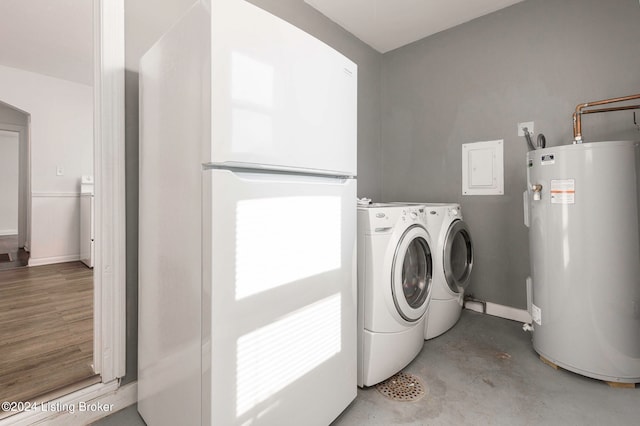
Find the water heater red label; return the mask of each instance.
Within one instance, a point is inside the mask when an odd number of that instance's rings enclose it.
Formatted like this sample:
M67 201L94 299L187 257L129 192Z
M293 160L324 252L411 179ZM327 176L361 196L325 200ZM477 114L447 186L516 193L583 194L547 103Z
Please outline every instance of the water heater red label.
M562 179L560 180L551 180L550 198L552 204L575 204L575 179Z

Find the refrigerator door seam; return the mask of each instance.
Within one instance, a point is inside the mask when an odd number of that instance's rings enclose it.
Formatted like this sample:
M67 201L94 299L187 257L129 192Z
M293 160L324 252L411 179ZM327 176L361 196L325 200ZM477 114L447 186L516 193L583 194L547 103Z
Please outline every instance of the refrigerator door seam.
M357 179L357 176L339 172L310 169L297 168L293 167L273 166L265 166L250 164L243 164L241 165L233 163L204 163L202 166L204 170L227 170L236 173L271 174L291 175L315 177L320 177L338 179Z

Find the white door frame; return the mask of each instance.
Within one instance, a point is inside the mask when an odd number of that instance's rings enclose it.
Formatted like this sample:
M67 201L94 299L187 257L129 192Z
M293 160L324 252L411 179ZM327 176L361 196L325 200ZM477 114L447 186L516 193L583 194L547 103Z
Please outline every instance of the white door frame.
M125 167L124 144L125 135L124 80L125 53L124 30L124 0L93 0L94 4L94 163L96 212L95 217L94 318L94 370L101 375L104 384L125 376L126 311L125 204Z

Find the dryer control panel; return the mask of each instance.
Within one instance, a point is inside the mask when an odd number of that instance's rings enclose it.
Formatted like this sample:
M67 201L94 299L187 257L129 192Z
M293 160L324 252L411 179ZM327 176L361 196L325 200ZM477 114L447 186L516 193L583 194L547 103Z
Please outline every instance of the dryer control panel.
M456 217L460 218L461 214L460 213L460 208L459 206L455 206L448 209L448 213L449 217Z

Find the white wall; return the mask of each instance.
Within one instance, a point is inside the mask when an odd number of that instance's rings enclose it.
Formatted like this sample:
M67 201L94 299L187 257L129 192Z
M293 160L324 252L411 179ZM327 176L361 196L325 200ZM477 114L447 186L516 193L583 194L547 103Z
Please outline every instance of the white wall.
M30 114L31 120L31 192L32 196L31 213L31 265L59 262L79 259L79 184L81 175L93 174L93 88L89 86L0 65L0 100ZM61 176L56 176L57 167L61 167L65 173Z
M0 130L0 235L16 235L18 231L18 194L19 176L18 172L19 158L19 133L15 132Z

